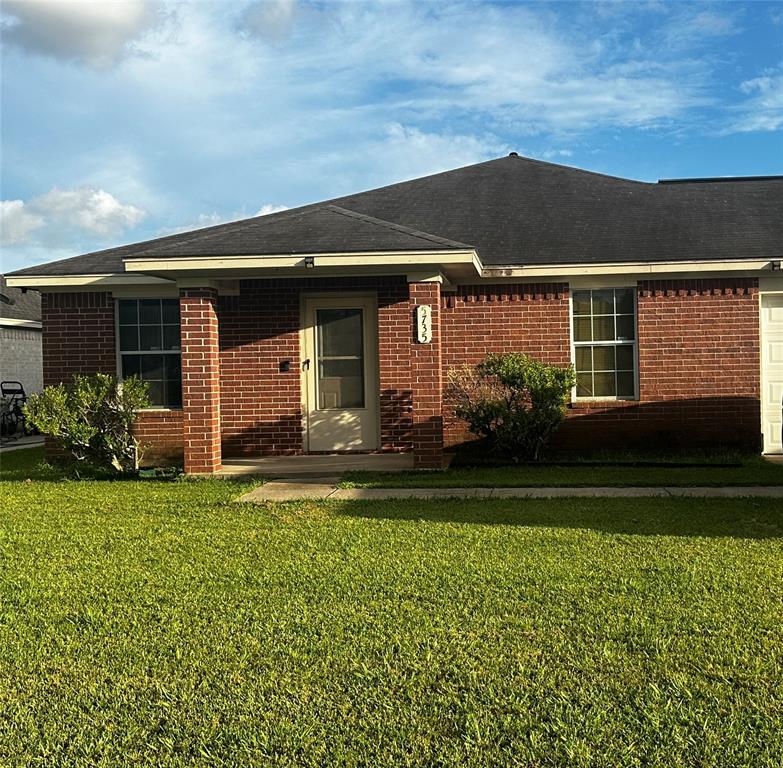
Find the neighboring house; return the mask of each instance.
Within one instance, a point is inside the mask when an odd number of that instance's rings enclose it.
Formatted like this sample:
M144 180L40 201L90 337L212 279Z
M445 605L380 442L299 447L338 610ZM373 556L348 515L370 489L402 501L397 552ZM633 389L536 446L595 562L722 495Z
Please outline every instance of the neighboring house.
M781 451L781 403L783 391L783 177L681 180L643 183L512 156L292 210L80 256L15 272L10 282L42 291L45 384L59 381L78 371L115 371L148 379L157 408L141 414L139 436L162 453L183 452L187 472L209 473L220 469L221 457L345 451L412 451L416 467L441 467L444 449L467 436L444 406L444 384L449 367L480 361L488 352L521 351L554 364L575 363L579 379L557 444L580 450L627 446Z
M36 291L29 291L7 286L5 276L0 275L0 381L20 381L27 394L39 391L43 388L41 303L40 294Z

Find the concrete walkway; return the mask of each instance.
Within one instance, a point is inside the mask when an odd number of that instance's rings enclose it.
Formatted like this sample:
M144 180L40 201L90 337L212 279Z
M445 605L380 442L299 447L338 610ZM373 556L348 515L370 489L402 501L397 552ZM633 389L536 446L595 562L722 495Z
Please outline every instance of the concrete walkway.
M0 453L10 452L11 451L35 447L44 445L44 436L35 435L33 436L22 436L15 439L3 440L0 444Z
M261 503L272 501L277 502L299 500L361 500L473 498L493 499L514 498L587 498L602 497L625 498L652 497L688 497L729 498L750 497L783 498L783 486L711 487L553 487L483 488L358 488L344 489L328 483L270 482L253 490L240 498L242 502Z

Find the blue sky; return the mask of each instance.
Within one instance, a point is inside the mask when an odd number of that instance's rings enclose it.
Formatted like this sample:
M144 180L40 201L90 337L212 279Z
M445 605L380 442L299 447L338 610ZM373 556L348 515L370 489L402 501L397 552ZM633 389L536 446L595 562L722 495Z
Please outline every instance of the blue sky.
M69 0L4 0L2 23L2 269L6 271L87 251L289 207L501 156L513 150L528 156L637 179L783 173L783 2L715 3L627 2L557 3L307 2L303 0L256 2L73 2Z

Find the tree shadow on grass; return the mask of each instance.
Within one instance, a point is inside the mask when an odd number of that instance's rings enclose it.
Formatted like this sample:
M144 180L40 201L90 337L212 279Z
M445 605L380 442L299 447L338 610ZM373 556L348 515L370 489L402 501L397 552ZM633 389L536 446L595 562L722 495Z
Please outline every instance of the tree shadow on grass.
M336 514L348 517L407 522L426 522L440 524L492 525L563 529L580 529L620 535L706 537L752 539L783 538L783 500L767 498L747 498L739 499L659 498L501 499L492 500L478 499L355 501L334 502Z

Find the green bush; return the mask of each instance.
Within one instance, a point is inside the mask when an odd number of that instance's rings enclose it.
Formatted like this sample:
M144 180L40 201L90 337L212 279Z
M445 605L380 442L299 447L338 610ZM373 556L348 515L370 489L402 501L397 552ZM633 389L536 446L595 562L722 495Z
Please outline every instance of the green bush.
M99 373L92 375L75 375L71 383L47 387L42 393L31 395L25 407L26 419L41 432L54 438L80 462L95 468L122 474L136 473L140 457L140 445L131 433L137 409L149 407L147 384L132 376L120 383L114 376Z
M519 353L502 354L491 354L476 366L465 366L450 371L447 396L457 417L467 421L470 431L477 436L488 439L497 451L516 461L537 459L542 449L565 417L565 405L576 380L573 366L561 367L546 364Z

